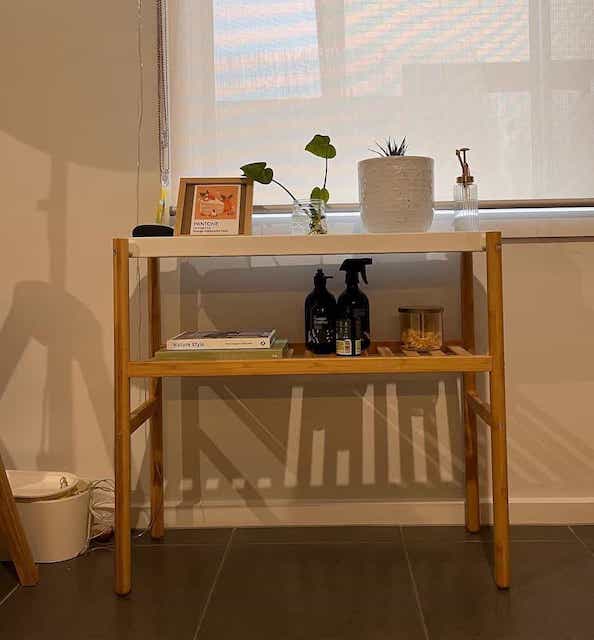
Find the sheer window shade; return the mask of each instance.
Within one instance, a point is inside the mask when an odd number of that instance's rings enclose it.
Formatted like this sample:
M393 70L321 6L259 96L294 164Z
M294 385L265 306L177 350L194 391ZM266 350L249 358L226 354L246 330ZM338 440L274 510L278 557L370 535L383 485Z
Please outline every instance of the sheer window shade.
M436 200L449 200L458 167L453 149L470 145L473 172L478 179L481 199L586 198L594 196L594 0L169 0L169 16L172 164L174 185L180 175L238 175L241 163L265 160L274 168L277 177L299 195L306 195L319 180L322 168L320 161L302 149L315 132L331 134L339 154L330 166L329 185L333 202L357 202L357 161L370 155L369 146L388 136L407 136L410 155L432 155L436 160ZM255 189L257 204L285 203L284 193L272 185Z

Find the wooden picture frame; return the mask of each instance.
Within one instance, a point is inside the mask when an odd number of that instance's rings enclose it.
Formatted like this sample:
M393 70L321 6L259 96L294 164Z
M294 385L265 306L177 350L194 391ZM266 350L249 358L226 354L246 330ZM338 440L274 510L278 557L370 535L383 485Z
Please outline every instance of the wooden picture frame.
M253 180L246 177L236 177L226 178L180 178L176 217L175 235L191 235L195 199L197 187L215 187L230 186L239 186L239 229L237 235L251 235L252 227L253 193ZM214 233L201 233L197 235L225 235L224 231ZM237 234L227 232L228 236Z

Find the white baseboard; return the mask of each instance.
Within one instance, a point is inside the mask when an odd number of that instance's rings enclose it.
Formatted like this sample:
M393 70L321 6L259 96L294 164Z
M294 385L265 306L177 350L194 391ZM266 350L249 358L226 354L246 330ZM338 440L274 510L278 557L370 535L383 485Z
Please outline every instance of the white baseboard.
M244 503L213 503L191 505L170 501L165 504L165 526L173 528L296 525L363 525L367 524L390 525L443 525L464 524L464 505L462 501L407 502L323 502L314 504L293 502L272 501L264 505L249 506ZM594 497L574 498L510 498L510 519L513 524L563 524L594 523ZM148 505L134 505L134 520L138 526L146 526L148 518ZM492 521L492 504L486 501L481 503L482 521L487 524Z

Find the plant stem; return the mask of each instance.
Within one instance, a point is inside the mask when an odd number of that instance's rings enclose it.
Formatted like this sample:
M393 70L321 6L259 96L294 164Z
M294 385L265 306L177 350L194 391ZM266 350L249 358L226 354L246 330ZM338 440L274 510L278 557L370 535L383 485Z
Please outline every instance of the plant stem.
M325 190L327 180L328 170L328 158L326 158L325 161L325 171L324 178L323 187Z
M281 183L274 179L272 179L272 183L273 182L279 186L291 197L293 201L296 201L297 200L293 194L283 185Z

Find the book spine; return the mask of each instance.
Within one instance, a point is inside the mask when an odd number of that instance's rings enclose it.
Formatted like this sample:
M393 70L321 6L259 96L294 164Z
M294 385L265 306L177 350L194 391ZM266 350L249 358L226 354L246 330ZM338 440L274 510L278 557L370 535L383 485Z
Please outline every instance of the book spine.
M178 340L172 339L167 341L166 345L168 350L198 350L221 349L236 349L240 348L247 349L268 349L272 346L270 338L231 338L229 339L216 339L194 340Z
M281 359L287 356L287 349L280 351L271 351L263 350L256 350L256 354L252 351L248 353L244 350L240 350L233 352L231 350L215 351L206 350L196 351L185 351L179 350L176 352L169 351L165 353L156 353L155 358L161 361L171 361L180 360L190 362L211 362L237 360L258 360Z
M198 341L190 340L178 340L172 339L167 341L166 346L168 350L197 350L200 348L200 344Z

